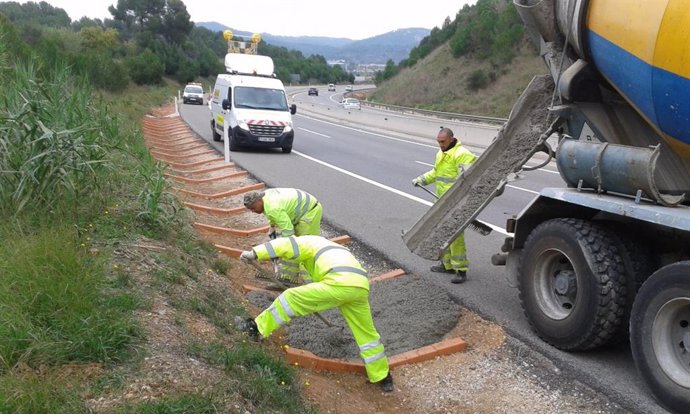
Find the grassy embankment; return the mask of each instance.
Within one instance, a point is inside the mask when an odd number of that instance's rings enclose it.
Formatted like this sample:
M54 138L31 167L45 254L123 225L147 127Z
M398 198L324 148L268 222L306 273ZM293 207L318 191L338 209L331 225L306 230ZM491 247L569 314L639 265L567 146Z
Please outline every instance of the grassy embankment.
M482 61L469 57L453 58L449 46L445 44L435 50L411 68L406 68L389 80L382 83L369 99L380 102L415 108L447 112L462 113L485 116L507 117L515 101L535 75L546 73L546 66L530 46L524 45L516 52L516 56L510 64L498 68L487 61ZM480 73L486 80L485 86L480 88L470 87L472 77Z
M222 275L232 263L218 259L213 249L197 240L178 201L167 191L162 167L151 158L143 142L138 123L147 110L174 95L178 85L130 89L120 96L103 95L72 78L67 70L40 68L40 64L16 62L0 49L0 84L4 86L0 101L0 413L90 413L96 400L112 401L104 411L121 413L188 412L226 412L240 408L258 412L310 412L301 398L294 370L261 347L251 346L229 325L235 315L247 315L237 299L199 284L200 275L209 270ZM185 358L196 358L223 375L203 387L164 390L155 398L142 401L113 398L139 376L153 340L147 337L146 315L159 297L172 306ZM201 341L186 329L182 315L204 318L219 334L210 340ZM128 260L127 247L142 242L162 246L148 255ZM144 258L151 266L137 267Z

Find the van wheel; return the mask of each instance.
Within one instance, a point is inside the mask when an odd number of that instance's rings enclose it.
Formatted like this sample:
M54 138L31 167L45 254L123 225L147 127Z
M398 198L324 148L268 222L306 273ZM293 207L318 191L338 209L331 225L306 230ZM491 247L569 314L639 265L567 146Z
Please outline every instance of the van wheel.
M212 132L213 140L217 142L220 141L221 141L222 137L221 134L217 133L216 129L215 128L215 123L213 120L211 124L212 130Z
M237 143L237 141L234 136L234 132L231 131L228 133L229 137L229 150L231 151L235 151L239 150L239 146L240 147Z
M282 152L286 154L287 154L291 153L292 149L292 146L288 147L282 147Z

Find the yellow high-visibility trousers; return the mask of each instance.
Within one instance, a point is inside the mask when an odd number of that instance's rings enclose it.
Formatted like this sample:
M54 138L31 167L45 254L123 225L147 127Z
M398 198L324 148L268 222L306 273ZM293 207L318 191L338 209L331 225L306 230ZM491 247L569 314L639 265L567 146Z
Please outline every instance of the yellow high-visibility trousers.
M445 250L441 258L441 261L444 267L451 270L467 272L468 271L469 263L467 256L464 233L458 236L449 246L449 248Z
M360 287L342 286L336 286L321 282L317 282L285 290L274 302L255 319L260 334L264 337L270 336L273 331L286 324L294 317L307 315L316 312L338 307L349 327L358 346L370 383L379 382L387 376L389 371L388 361L385 355L384 348L373 322L369 302L369 290Z

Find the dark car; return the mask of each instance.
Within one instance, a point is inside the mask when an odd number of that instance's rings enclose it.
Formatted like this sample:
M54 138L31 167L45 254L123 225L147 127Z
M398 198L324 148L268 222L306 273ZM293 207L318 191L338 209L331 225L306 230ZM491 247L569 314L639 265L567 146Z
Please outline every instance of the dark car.
M318 96L318 89L313 87L311 88L309 88L308 93L309 96L314 95Z

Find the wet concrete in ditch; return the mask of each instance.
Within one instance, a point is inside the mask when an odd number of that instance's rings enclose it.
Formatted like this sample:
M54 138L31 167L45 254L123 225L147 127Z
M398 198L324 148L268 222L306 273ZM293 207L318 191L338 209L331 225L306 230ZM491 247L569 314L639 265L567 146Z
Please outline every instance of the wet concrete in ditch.
M424 281L418 276L406 274L401 277L370 283L370 304L375 325L380 335L388 356L420 348L440 341L444 335L457 324L460 308L441 287ZM314 315L294 318L284 330L284 342L290 346L309 351L320 357L349 359L358 358L358 349L347 325L337 309L331 309L320 313L335 327L329 327ZM356 241L346 245L369 272L370 278L397 268L374 250ZM267 292L255 291L247 294L246 298L254 305L263 309L271 304L276 295ZM332 237L336 232L324 225L323 231L324 237ZM438 277L450 277L447 275L438 275Z

